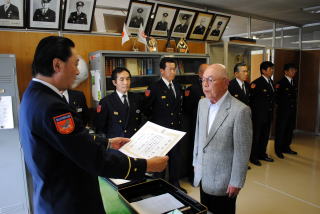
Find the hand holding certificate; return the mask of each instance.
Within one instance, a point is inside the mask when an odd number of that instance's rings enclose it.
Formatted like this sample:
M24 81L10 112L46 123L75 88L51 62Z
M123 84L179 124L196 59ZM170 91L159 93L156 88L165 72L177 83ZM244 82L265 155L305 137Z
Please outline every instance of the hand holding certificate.
M185 132L175 130L163 127L154 123L148 121L145 125L132 136L131 141L120 148L120 151L125 154L132 157L148 159L158 156L165 156L179 141L185 134Z

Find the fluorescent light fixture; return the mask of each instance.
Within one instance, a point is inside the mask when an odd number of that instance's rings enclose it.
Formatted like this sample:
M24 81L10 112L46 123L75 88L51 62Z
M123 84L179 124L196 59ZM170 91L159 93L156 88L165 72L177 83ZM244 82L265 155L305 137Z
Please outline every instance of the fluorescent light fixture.
M303 44L307 44L320 43L320 40L309 40L305 41L302 41ZM290 42L293 44L299 44L299 41L294 41L296 42Z
M312 7L302 8L302 11L313 14L320 14L320 6L314 6Z

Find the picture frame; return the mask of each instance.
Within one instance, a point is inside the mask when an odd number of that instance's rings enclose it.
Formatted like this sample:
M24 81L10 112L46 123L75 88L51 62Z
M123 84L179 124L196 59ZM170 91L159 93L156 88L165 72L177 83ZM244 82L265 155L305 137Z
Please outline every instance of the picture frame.
M131 0L129 6L126 20L125 22L127 26L129 33L134 34L138 34L141 23L144 30L145 32L147 24L150 19L152 11L153 11L154 3L137 1L135 0Z
M67 0L69 1L65 1L64 9L63 30L78 31L90 32L92 30L92 26L93 18L96 2L96 0Z
M0 27L9 28L24 28L25 26L25 0L9 0L11 1L5 0L0 0ZM10 2L10 5L6 6L6 1Z
M170 31L171 27L172 29L173 22L176 16L178 9L177 7L168 6L160 4L157 4L156 10L155 13L155 17L153 20L153 21L150 33L151 36L164 37L168 38L168 30Z
M188 36L188 39L199 40L204 40L211 23L215 16L215 14L211 13L202 12L198 12L196 18L195 18Z
M220 41L221 38L229 22L231 17L230 16L220 15L216 15L214 20L211 26L210 32L209 30L207 33L206 40L211 41Z
M186 38L188 34L190 28L193 22L193 20L196 14L196 11L189 10L183 9L179 9L178 13L174 22L175 22L172 29L171 37L182 38Z
M28 3L27 9L28 13L27 20L28 18L28 28L41 29L60 29L62 4L62 0L29 0Z

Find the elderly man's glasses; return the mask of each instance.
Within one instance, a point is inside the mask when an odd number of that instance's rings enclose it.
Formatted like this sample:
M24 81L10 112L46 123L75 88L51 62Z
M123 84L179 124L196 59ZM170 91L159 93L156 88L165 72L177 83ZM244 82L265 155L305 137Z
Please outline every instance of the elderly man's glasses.
M216 81L211 77L207 77L209 78L200 78L200 82L202 82L202 84L206 83L210 84L214 81Z

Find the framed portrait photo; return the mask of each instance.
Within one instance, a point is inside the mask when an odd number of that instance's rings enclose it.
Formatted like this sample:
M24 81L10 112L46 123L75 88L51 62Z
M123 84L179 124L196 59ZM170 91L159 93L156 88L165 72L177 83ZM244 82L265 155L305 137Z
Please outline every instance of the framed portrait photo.
M133 1L131 0L130 2L126 20L126 24L129 32L132 34L136 34L140 31L139 30L141 24L144 30L145 31L147 24L149 18L150 18L154 5L154 3L145 2L137 1Z
M23 28L25 25L25 0L0 0L0 27L19 28Z
M90 32L92 28L93 15L94 13L95 8L96 0L67 0L69 1L65 1L64 10L63 30L79 31L83 31Z
M210 13L198 12L197 17L196 17L191 29L189 33L188 39L200 40L204 40L206 34L208 30L212 20L215 16L215 14Z
M211 27L211 28L208 34L207 35L206 40L211 41L219 41L221 38L230 19L230 16L218 15L216 15Z
M28 3L29 3L27 7L28 13L28 27L30 28L45 29L60 29L60 20L61 14L62 0L29 0Z
M168 30L170 30L172 26L176 13L178 10L178 8L166 6L165 5L157 4L156 12L155 13L155 17L153 20L153 22L150 35L153 36L164 37L168 37Z
M180 9L178 12L178 14L175 20L175 23L173 27L171 36L174 37L182 38L186 38L196 13L195 11Z

